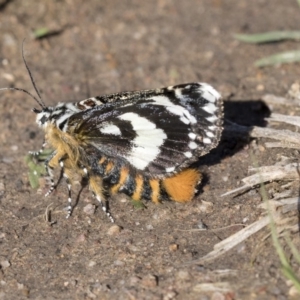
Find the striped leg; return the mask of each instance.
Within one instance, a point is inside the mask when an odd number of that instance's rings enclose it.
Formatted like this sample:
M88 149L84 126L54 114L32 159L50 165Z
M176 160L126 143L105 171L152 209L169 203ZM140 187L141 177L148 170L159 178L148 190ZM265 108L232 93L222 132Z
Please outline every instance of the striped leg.
M50 195L56 188L63 176L64 178L65 176L68 190L68 199L67 214L66 218L68 218L71 216L73 208L72 206L71 189L71 184L70 180L67 175L64 171L64 158L59 159L59 164L61 168L59 179L58 178L57 183L54 183L54 177L52 172L53 168L49 166L49 162L55 154L53 154L45 163L46 171L48 175L50 178L51 184L50 188L46 194L45 195L46 197Z
M41 150L35 151L29 151L29 154L33 156L38 156L44 151L45 147L47 144L48 143L44 140L41 148L39 149Z
M88 175L89 189L92 191L93 195L97 200L101 206L103 211L104 211L112 223L114 223L114 220L108 209L107 204L107 202L106 201L103 205L102 198L105 200L105 198L103 195L103 184L102 177L97 175L90 174Z
M93 196L97 199L102 208L102 209L107 216L113 224L115 222L111 214L108 209L107 205L107 201L105 201L105 203L102 202L101 197L93 192Z
M68 199L67 214L66 218L68 219L71 216L73 209L72 205L71 190L72 187L71 182L68 176L64 171L64 160L63 158L59 160L59 162L61 169L61 173L62 175L66 180L68 191Z
M64 173L64 176L66 179L68 191L68 199L67 214L66 218L68 219L71 215L73 210L72 204L71 191L71 184L69 178L68 179Z
M46 194L45 193L45 197L49 196L55 189L57 186L57 185L61 178L62 174L61 175L56 185L54 182L53 168L50 165L49 167L49 163L53 157L54 157L56 153L54 151L51 155L45 162L46 175L49 177L50 181L50 187Z

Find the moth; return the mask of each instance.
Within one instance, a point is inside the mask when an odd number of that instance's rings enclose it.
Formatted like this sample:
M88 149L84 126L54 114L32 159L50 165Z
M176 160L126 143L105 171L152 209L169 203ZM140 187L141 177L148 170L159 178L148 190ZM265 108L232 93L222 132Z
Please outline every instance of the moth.
M149 90L118 93L89 98L78 102L59 103L55 106L46 106L43 101L33 79L23 55L23 59L38 97L34 96L25 90L16 88L6 88L23 91L33 97L40 107L32 109L36 116L36 122L46 135L41 150L32 153L37 156L46 147L53 149L53 153L45 161L46 171L51 181L51 185L46 197L55 190L57 184L54 180L53 171L56 167L61 169L61 174L66 180L68 191L67 219L71 216L73 207L71 195L73 179L78 175L86 179L90 190L101 205L103 210L113 223L114 219L108 210L107 201L110 195L117 193L124 193L136 201L147 200L158 203L164 200L171 200L182 203L191 201L195 194L196 189L203 176L198 169L189 166L218 145L221 136L223 111L222 99L219 93L211 86L205 83L190 83Z

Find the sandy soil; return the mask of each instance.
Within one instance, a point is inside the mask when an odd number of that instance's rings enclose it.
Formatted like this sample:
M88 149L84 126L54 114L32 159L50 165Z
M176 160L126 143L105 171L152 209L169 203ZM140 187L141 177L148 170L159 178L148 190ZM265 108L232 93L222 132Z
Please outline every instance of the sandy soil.
M35 117L31 110L36 104L23 93L0 92L0 299L252 299L287 299L290 287L280 271L280 263L270 239L264 239L269 230L260 232L217 260L203 265L195 264L185 266L186 262L198 259L212 250L215 244L262 217L262 210L257 207L262 201L259 191L255 189L236 197L221 198L220 194L240 186L240 180L248 174L248 167L254 166L249 153L254 152L260 165L274 164L282 155L298 159L299 154L294 151L265 149L263 140L242 139L231 135L224 135L218 147L199 161L206 178L201 193L188 205L165 203L161 205L148 204L146 209L137 209L121 195L110 200L110 208L122 231L115 230L99 208L91 215L88 204L96 204L86 189L81 193L78 204L71 218L66 221L64 209L67 200L66 187L63 183L51 197L45 199L43 195L47 188L41 179L42 188L35 190L30 187L24 156L31 150L38 150L42 143L43 134L35 125ZM269 92L283 97L292 83L299 79L300 71L299 64L260 69L254 67L252 62L266 55L297 48L297 44L293 42L278 43L258 46L242 44L232 38L233 33L253 33L271 30L299 29L300 10L295 1L268 0L207 0L105 1L89 0L42 1L0 0L0 87L21 87L33 92L31 83L21 58L21 42L26 37L25 54L37 84L47 105L54 105L60 101L73 101L86 98L88 94L97 95L127 90L146 89L193 81L209 82L223 94L225 101L225 119L244 125L265 125L264 119L272 110L261 101L261 96ZM33 31L45 27L52 31L52 36L39 40L34 39ZM276 112L300 114L298 106L291 112L276 106ZM215 291L205 291L200 283L213 283ZM50 204L52 223L45 221L45 211ZM278 182L268 185L268 190L278 191L282 188ZM204 223L209 230L198 231Z

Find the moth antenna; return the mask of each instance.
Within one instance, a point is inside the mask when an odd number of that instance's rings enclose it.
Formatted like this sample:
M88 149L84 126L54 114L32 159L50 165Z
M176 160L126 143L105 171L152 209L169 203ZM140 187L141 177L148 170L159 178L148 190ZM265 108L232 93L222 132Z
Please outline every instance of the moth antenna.
M14 88L17 90L23 91L24 92L28 94L34 98L42 108L46 108L46 106L43 101L40 94L38 89L37 88L33 77L31 72L25 59L24 52L24 48L25 38L22 43L22 56L24 64L25 64L26 68L31 80L31 82L39 98L39 100L31 94L25 90L21 89Z
M43 102L42 102L29 92L27 90L19 88L0 88L0 91L5 90L14 90L23 92L27 94L33 98L42 108L46 108L46 107Z

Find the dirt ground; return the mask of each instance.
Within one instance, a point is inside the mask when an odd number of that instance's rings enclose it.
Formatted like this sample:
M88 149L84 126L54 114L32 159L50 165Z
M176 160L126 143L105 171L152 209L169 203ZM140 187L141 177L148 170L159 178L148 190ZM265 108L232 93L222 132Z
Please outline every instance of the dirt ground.
M72 217L66 221L64 208L67 204L66 186L62 183L54 194L45 199L46 184L37 190L31 189L28 179L28 168L23 160L28 151L40 149L44 134L37 126L31 109L37 106L29 96L18 92L0 92L0 299L228 299L288 299L290 286L280 270L280 263L266 229L258 233L218 259L206 264L186 264L203 256L213 249L215 244L262 217L262 210L258 207L262 200L257 188L236 197L219 197L224 193L239 186L253 164L250 153L254 152L260 165L272 165L282 156L299 158L298 152L281 149L265 149L263 140L252 140L224 134L218 147L200 160L200 167L206 175L201 193L188 205L165 203L160 205L148 204L146 209L138 209L122 195L110 200L110 209L121 230L116 230L99 208L92 214L90 209L95 202L87 190L82 191ZM272 109L261 101L261 96L269 92L283 97L292 83L299 79L300 69L298 64L258 69L253 66L254 61L266 55L299 47L295 42L276 43L257 46L236 42L231 35L235 33L254 33L272 30L299 30L300 9L294 0L238 0L162 0L148 1L130 0L120 1L90 0L40 1L0 0L0 87L21 87L34 92L21 57L21 43L25 37L25 56L46 104L53 105L60 101L76 101L87 97L127 90L147 89L194 81L208 82L221 92L225 101L225 119L243 125L267 125L264 121ZM52 33L49 37L38 40L34 38L33 32L46 26ZM295 107L292 112L276 106L276 112L300 114L299 107ZM200 283L211 283L220 290L206 291ZM268 190L281 190L280 182L268 185ZM45 212L50 203L51 222L45 221ZM204 223L208 230L200 230Z

